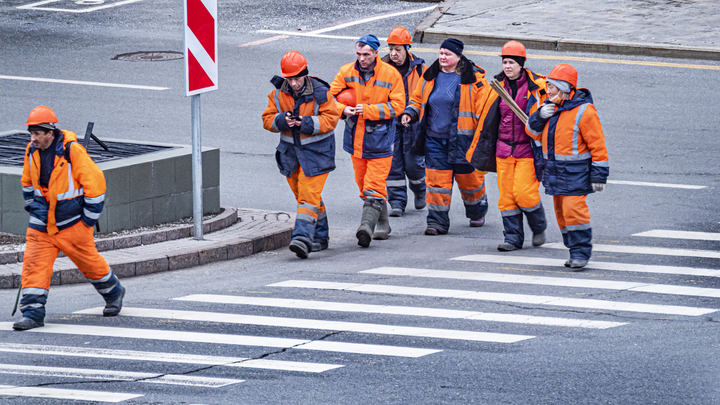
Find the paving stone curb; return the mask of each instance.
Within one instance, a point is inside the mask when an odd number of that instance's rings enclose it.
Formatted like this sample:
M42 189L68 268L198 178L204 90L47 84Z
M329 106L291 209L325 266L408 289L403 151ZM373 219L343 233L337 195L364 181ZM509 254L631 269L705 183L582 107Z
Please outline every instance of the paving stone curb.
M101 252L119 249L123 249L136 246L147 245L190 237L194 235L194 225L191 224L183 226L140 233L109 238L95 238L96 248ZM208 234L228 227L234 224L237 220L237 208L222 206L220 214L206 221L203 221L203 233ZM0 265L12 263L22 262L24 255L24 249L5 252L0 252Z
M474 45L500 47L510 40L517 40L521 42L528 48L542 50L549 50L567 52L601 53L685 59L720 60L720 48L707 48L656 44L658 43L637 43L606 41L592 41L576 39L561 39L538 36L501 35L494 33L475 32L471 34L442 28L433 27L446 11L459 0L447 0L440 4L423 19L415 29L413 43L440 43L448 38L455 38L461 40L467 45Z
M107 251L104 255L114 273L121 279L155 273L183 269L215 262L240 258L264 251L274 250L289 245L294 224L294 214L283 212L246 209L236 209L237 222L227 228L205 235L205 240L197 241L190 237L157 243ZM51 285L60 285L82 283L88 282L67 257L57 258L51 280ZM0 289L18 288L23 263L0 264Z

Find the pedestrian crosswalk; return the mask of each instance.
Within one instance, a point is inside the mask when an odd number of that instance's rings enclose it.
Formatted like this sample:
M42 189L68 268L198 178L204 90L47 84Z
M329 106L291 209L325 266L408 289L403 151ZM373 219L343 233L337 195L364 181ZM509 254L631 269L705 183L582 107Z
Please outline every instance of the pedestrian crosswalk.
M697 317L720 311L720 289L694 286L675 281L679 277L720 277L720 268L707 265L720 255L713 251L595 244L594 251L627 254L622 261L591 260L582 276L563 268L564 259L545 257L563 244L549 244L548 248L506 253L468 254L428 263L420 267L368 267L338 280L323 273L265 284L262 297L246 293L183 295L152 307L126 306L113 326L97 325L102 315L102 307L82 309L73 313L71 320L49 320L44 327L22 332L53 344L14 343L1 338L12 333L12 322L0 322L0 352L9 360L0 360L0 383L4 376L136 383L140 386L123 392L40 387L22 387L17 384L0 385L0 398L27 397L69 401L122 402L143 397L143 387L160 384L199 389L222 390L245 382L254 377L246 371L322 374L353 366L358 357L372 356L418 362L454 348L451 342L479 345L522 345L530 349L553 337L559 329L597 335L641 321L635 314L648 314L672 317ZM258 348L266 354L240 357L191 353L196 344L244 350ZM646 259L648 254L681 257L686 265L689 257L703 258L703 266L696 267L631 263ZM647 231L636 236L712 241L716 235L671 231ZM190 372L158 372L154 368L126 369L138 364L195 365L206 371L201 375ZM73 346L76 336L95 343L100 338L122 343L111 349L91 345ZM186 352L131 350L138 341L145 347L174 347L175 342L186 348ZM88 367L64 367L63 358L83 358ZM623 299L609 297L591 298L594 293L624 292ZM301 360L281 356L290 350L307 354ZM612 271L592 278L593 270ZM658 281L659 274L672 281ZM541 311L555 316L537 316ZM533 293L542 286L544 294Z

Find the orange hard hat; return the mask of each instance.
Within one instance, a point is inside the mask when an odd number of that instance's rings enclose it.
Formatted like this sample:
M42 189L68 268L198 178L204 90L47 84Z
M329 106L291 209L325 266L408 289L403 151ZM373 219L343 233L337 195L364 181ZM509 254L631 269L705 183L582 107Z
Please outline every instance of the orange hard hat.
M577 88L578 73L576 69L568 64L562 63L557 65L553 68L548 76L547 75L548 79L560 80L565 81L569 83L575 88Z
M336 96L336 100L341 103L347 106L356 106L356 97L355 92L353 88L347 88L342 91Z
M283 77L287 78L297 76L304 71L307 67L307 61L301 53L297 51L289 51L282 57L281 62L281 70Z
M501 52L501 57L508 56L516 56L526 58L526 51L525 46L521 43L517 41L511 40L504 45Z
M387 42L388 44L399 45L407 45L412 44L412 39L411 35L405 27L399 26L392 29L388 37Z
M30 113L27 120L26 125L37 125L49 123L58 123L57 117L54 111L50 108L46 106L42 105L33 109Z

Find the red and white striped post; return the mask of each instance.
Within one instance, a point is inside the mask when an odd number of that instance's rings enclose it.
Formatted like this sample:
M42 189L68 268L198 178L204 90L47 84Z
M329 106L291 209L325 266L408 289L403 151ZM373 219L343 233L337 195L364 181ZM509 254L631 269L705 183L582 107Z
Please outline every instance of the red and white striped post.
M217 0L184 0L184 8L185 24L184 28L186 95L191 97L192 155L194 239L203 240L202 164L201 121L201 113L200 94L218 89L218 68L217 53L218 45L217 26Z

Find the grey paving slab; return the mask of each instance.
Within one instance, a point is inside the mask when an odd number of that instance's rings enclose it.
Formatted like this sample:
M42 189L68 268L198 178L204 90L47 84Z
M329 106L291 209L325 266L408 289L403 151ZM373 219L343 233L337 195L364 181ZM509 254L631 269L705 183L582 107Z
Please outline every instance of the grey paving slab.
M520 40L530 48L551 50L593 52L720 60L720 25L717 17L720 13L720 1L636 0L581 1L575 0L529 0L510 2L503 0L449 0L444 2L416 28L415 42L439 43L447 37L457 37L469 44L499 46L510 39Z

